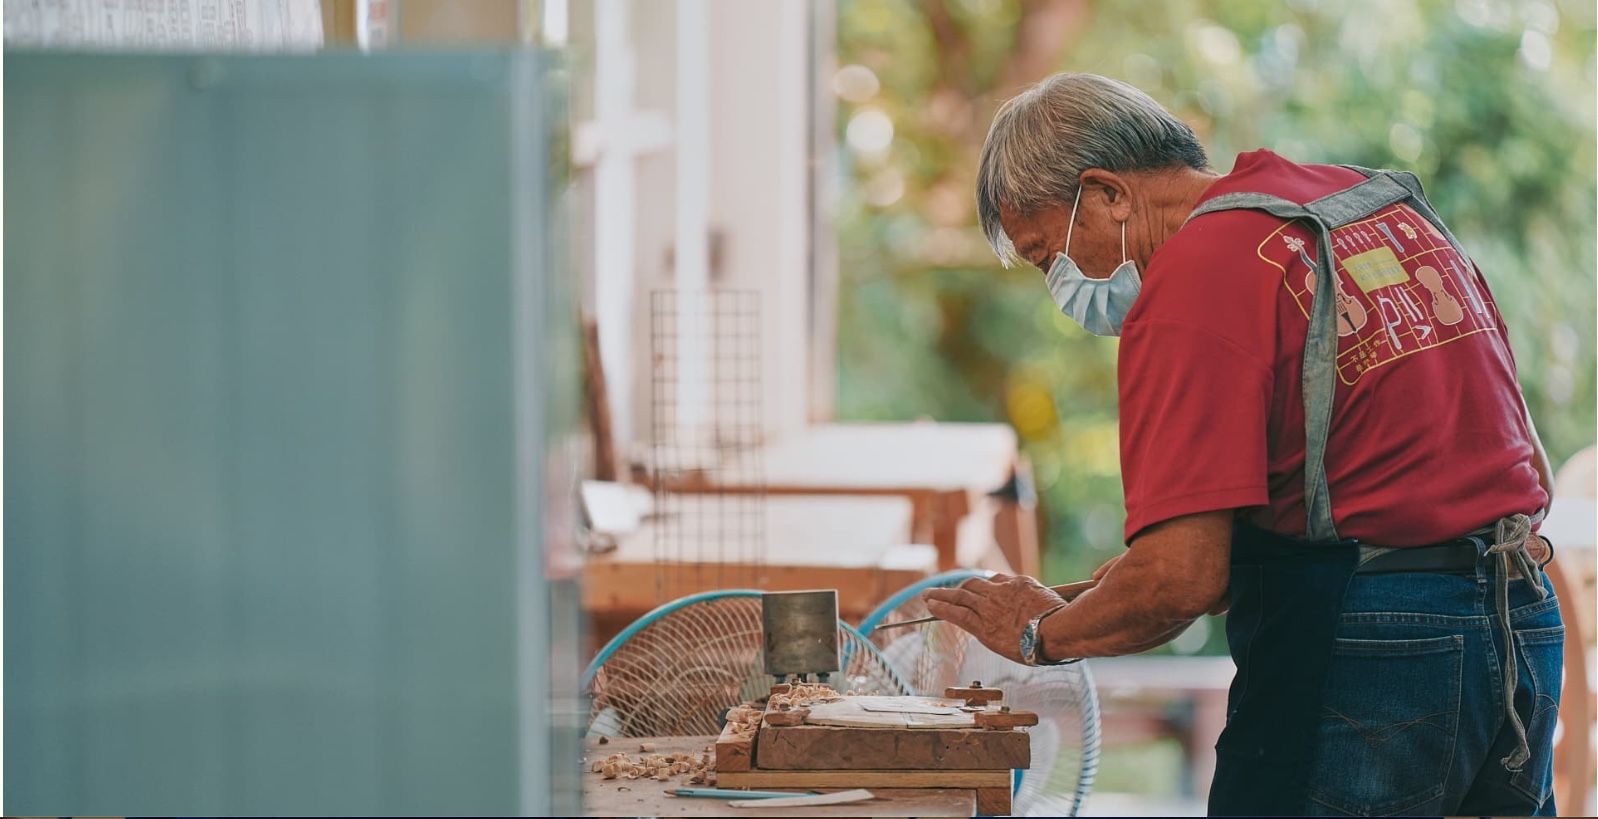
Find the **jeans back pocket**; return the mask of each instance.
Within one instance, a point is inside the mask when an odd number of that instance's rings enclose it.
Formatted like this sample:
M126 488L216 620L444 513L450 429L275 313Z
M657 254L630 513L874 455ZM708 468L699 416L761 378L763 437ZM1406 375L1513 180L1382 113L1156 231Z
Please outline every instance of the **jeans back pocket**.
M1337 638L1325 688L1308 791L1314 811L1358 815L1383 815L1401 813L1436 813L1440 806L1457 736L1465 637L1456 634L1430 638L1390 640Z

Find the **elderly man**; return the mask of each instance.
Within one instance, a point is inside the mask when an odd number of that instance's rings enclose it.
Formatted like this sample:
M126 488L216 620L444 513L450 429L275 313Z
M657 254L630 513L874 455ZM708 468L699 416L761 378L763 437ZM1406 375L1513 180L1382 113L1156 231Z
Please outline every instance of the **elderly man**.
M1058 74L1011 100L995 116L981 158L976 190L982 227L999 256L1036 265L1060 310L1094 334L1119 337L1119 409L1128 550L1096 571L1097 587L1068 602L1030 578L1001 576L927 594L928 608L1014 661L1041 665L1142 651L1167 641L1203 614L1229 610L1227 636L1237 667L1211 791L1212 814L1551 814L1551 743L1561 685L1562 617L1543 567L1553 550L1533 532L1550 498L1549 470L1518 386L1508 336L1484 277L1433 210L1413 175L1345 166L1298 164L1264 149L1240 155L1226 176L1213 172L1192 130L1136 88L1092 74Z

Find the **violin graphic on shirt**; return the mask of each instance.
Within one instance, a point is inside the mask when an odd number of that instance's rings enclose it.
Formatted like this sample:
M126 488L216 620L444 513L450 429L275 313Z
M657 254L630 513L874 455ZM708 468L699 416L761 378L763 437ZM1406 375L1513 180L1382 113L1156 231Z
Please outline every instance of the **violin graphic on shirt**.
M1348 295L1343 289L1341 279L1334 275L1335 297L1338 336L1352 335L1365 326L1368 320L1367 311L1358 300ZM1301 242L1293 246L1308 269L1303 282L1309 293L1313 295L1316 291L1317 280L1315 264L1307 255Z
M1427 264L1416 271L1416 280L1430 293L1432 300L1432 312L1443 325L1456 325L1464 319L1464 312L1459 302L1444 288L1439 271Z

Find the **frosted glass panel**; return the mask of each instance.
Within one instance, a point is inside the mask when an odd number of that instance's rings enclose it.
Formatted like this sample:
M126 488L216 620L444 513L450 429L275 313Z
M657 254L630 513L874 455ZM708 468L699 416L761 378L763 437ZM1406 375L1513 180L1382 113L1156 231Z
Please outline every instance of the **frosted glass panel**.
M544 75L534 54L227 57L15 55L5 56L5 809L6 814L489 813L548 810L548 586L543 580L543 513L548 439L568 420L565 361L574 361L562 323L564 284L547 276Z

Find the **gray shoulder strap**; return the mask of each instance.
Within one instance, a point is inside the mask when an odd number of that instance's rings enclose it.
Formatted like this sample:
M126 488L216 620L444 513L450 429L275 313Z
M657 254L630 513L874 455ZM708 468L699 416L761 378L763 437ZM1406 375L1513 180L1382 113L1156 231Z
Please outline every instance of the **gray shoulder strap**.
M1306 204L1305 209L1317 215L1329 231L1366 217L1375 212L1414 196L1413 191L1389 174L1378 174L1344 190L1322 197Z
M1435 212L1430 203L1417 176L1408 171L1382 171L1355 165L1341 166L1359 172L1368 177L1381 175L1389 178L1403 187L1408 191L1411 206L1440 232L1462 259L1470 259L1463 246Z
M1283 219L1305 219L1313 225L1317 239L1317 276L1304 349L1302 387L1305 416L1306 448L1304 468L1307 538L1313 542L1330 542L1338 539L1332 515L1324 462L1335 388L1337 341L1334 313L1336 283L1329 228L1323 213L1340 213L1342 206L1334 202L1330 210L1314 209L1273 195L1249 192L1237 192L1214 197L1196 208L1187 220L1222 210L1245 209L1261 210Z
M1262 210L1283 219L1316 218L1304 206L1274 195L1250 192L1236 192L1221 195L1206 201L1193 210L1185 220L1184 225L1199 216L1218 211L1241 209L1251 209Z

